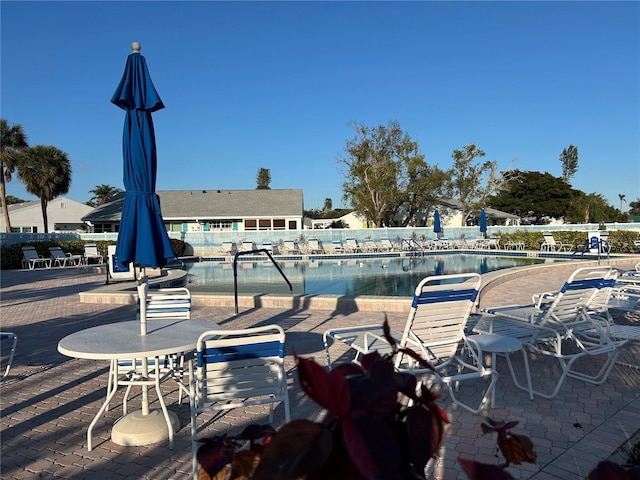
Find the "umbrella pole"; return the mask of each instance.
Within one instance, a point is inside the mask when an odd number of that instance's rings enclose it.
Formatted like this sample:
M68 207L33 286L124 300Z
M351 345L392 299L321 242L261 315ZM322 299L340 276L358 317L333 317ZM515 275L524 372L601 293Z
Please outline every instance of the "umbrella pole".
M146 274L146 267L142 267L140 278L136 281L140 307L140 320L141 336L145 336L147 332L146 325L146 301L148 286L148 278ZM148 385L142 385L142 414L146 416L149 414L149 410ZM145 381L148 377L148 358L142 358L142 374Z

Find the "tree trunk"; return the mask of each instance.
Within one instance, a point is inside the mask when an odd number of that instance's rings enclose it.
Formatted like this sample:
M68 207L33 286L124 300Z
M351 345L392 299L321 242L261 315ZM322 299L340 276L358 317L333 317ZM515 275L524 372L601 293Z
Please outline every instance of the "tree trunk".
M4 167L0 173L0 194L3 212L5 220L6 232L11 233L11 226L8 208L6 201L5 179L4 176Z
M45 199L41 199L41 207L43 216L44 232L45 233L49 233L48 228L47 206L47 204L48 203Z

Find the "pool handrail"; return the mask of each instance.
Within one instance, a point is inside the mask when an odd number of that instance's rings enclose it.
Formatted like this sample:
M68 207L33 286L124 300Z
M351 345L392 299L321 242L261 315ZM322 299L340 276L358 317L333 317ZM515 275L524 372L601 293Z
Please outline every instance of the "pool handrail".
M234 290L235 310L235 314L238 315L238 298L237 275L237 261L239 256L253 254L265 253L279 272L288 285L290 290L291 295L293 293L293 289L292 285L280 267L274 259L271 254L266 248L257 249L242 251L238 251L234 256L233 266L234 282Z

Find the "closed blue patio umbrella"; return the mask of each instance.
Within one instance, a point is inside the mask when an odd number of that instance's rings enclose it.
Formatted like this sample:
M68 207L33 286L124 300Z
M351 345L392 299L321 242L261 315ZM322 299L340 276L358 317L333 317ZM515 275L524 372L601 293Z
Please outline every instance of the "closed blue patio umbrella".
M140 307L141 336L146 335L146 300L148 285L146 267L156 268L165 266L174 255L162 217L158 198L155 192L157 163L154 127L151 114L164 106L150 78L145 59L140 53L140 43L132 42L132 53L128 56L123 76L110 102L126 111L123 136L123 179L126 190L116 247L116 255L120 263L131 263L142 268L142 276L137 282ZM149 410L148 389L146 383L142 388L142 416L137 416L138 412L133 412L119 420L112 430L112 439L123 445L146 445L152 438L156 441L166 437L167 427L162 415L152 415ZM143 379L148 376L147 358L141 361ZM140 432L145 435L141 441Z
M442 232L440 217L440 215L438 211L438 209L435 209L434 213L434 217L433 232L437 234Z
M116 105L126 111L123 138L123 179L126 191L116 248L117 259L122 263L132 262L136 266L157 268L165 266L174 255L171 244L161 214L159 201L155 192L157 164L155 136L151 113L165 108L151 80L144 57L140 53L140 45L135 41L132 45L133 52L128 56L123 76L111 100Z
M480 216L480 231L483 235L483 237L486 237L487 227L487 219L485 210L484 207L481 211Z

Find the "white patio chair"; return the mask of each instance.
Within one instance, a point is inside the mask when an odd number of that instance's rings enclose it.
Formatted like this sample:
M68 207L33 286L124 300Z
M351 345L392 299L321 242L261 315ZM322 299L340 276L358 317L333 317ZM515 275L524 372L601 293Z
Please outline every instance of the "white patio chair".
M0 380L4 380L8 375L13 362L13 360L16 349L18 337L15 333L10 332L0 331L0 341L11 341L11 347L9 348L9 352L5 369ZM0 347L0 351L3 352L3 357L6 353L7 349L4 347Z
M276 324L241 330L215 330L202 334L196 343L195 372L191 373L190 390L191 436L193 476L194 480L198 479L198 463L196 457L198 444L197 439L198 430L197 416L205 412L218 412L255 405L269 404L269 422L273 423L273 409L275 403L283 403L285 421L290 422L290 410L286 376L284 365L285 343L285 334L282 328ZM192 371L193 361L189 363Z
M409 371L420 376L420 381L426 384L445 384L453 402L472 413L479 413L487 404L497 378L495 370L483 366L483 354L475 342L468 342L464 329L470 313L476 302L481 282L480 274L471 273L425 277L416 287L411 309L403 333L392 332L393 337L401 347L407 347L417 352L434 366L435 372L419 367L411 357L398 354L395 359L395 367L400 371ZM323 339L329 368L331 368L330 345L329 340L339 341L349 346L355 353L354 361L358 362L361 355L376 350L381 354L389 353L392 349L382 335L381 325L370 325L361 327L348 327L328 330L324 332ZM457 398L455 391L461 382L489 378L488 384L477 407L473 407Z
M57 266L63 267L70 266L79 266L82 262L83 256L69 253L62 250L61 247L48 247L51 255L52 264L54 267Z
M98 264L104 263L103 256L99 254L97 246L95 243L88 243L84 245L84 253L82 263L88 265L91 261L96 260Z
M125 266L121 265L116 256L116 245L109 245L107 248L107 276L108 280L121 281L132 281L136 280L135 270L130 263Z
M516 337L534 351L544 357L556 360L560 368L561 373L550 393L533 389L533 394L549 399L555 397L567 378L573 378L592 384L601 384L606 381L619 354L619 349L626 342L616 340L606 333L606 327L600 318L589 313L601 289L610 284L611 266L579 268L572 273L559 292L554 292L550 302L546 303L541 299L535 304L484 308L483 312L488 314L483 316L472 330L477 333L488 333ZM585 358L604 358L597 373L576 369L576 362ZM549 379L550 375L545 375L544 379Z
M21 248L23 253L22 268L28 268L32 270L39 267L51 268L51 258L47 258L43 256L38 254L34 246L25 246Z
M191 318L191 307L192 301L190 291L184 287L150 290L147 295L146 304L146 318L148 322L157 319L171 319L186 320ZM133 384L129 381L134 375L139 375L142 367L142 359L118 359L111 362L109 379L107 389L107 394L119 385L127 385L123 400L123 415L127 414L127 401L130 390ZM182 403L182 393L189 394L189 390L183 381L184 373L184 354L169 356L159 362L159 368L156 372L155 358L147 358L147 364L151 375L157 375L163 381L171 377L176 381L179 387L178 403ZM136 316L140 318L140 307Z

